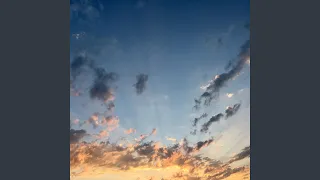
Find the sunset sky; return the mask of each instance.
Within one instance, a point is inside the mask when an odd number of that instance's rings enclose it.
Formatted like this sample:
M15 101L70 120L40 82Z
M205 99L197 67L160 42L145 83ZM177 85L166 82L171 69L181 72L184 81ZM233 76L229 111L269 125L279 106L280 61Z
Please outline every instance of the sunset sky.
M242 56L243 46L250 38L249 24L250 20L250 9L248 0L150 0L70 0L70 51L71 75L78 66L72 63L79 57L90 59L94 62L95 69L89 65L81 70L72 81L70 100L70 119L71 129L78 130L83 129L91 136L86 136L81 139L89 142L94 139L101 141L108 141L122 145L136 143L134 139L138 140L141 135L149 135L144 141L153 141L167 147L176 143L181 144L183 138L187 139L191 146L200 141L204 141L214 137L214 141L206 147L202 148L199 153L206 157L224 162L228 161L250 144L250 53L245 55L245 60L240 63ZM152 176L156 179L169 178L173 173L182 171L178 167L162 168L144 167L135 167L126 171L117 170L115 167L104 169L99 176L98 170L89 170L75 178L80 180L99 179L108 179L113 180L122 179L143 180ZM108 103L114 102L114 110L108 110L101 100L90 96L90 89L96 80L94 73L96 67L103 68L107 72L114 72L119 77L111 85L115 100L109 99ZM209 81L223 78L223 72L230 76L222 87L217 88L218 96L208 106L202 105L197 111L194 107L196 101L206 90L203 86L207 85ZM200 133L201 126L212 117L220 113L224 114L227 106L233 107L237 103L241 104L240 109L233 115L211 124L207 133ZM145 87L139 94L134 85L139 74L144 74L148 76L144 83ZM200 117L203 113L207 113L207 117L198 121L196 136L189 133L194 129L192 122L195 118ZM250 164L250 158L245 158L231 164L233 168ZM99 123L96 127L90 123L94 113L101 113L105 115L97 117ZM227 176L225 179L243 179L244 171ZM102 122L105 116L113 117L113 121L105 120L105 127ZM225 68L229 62L233 62L229 69ZM232 74L236 70L236 75Z

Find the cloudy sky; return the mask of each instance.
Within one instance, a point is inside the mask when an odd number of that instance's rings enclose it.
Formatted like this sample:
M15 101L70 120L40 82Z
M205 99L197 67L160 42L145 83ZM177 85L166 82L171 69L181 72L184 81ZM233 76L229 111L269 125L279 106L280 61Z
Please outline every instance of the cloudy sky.
M223 162L228 162L249 145L250 152L250 48L249 43L250 33L249 29L250 15L249 1L237 0L212 1L208 0L88 0L70 0L70 70L71 74L70 113L70 123L73 130L85 130L86 137L70 133L70 141L72 135L76 135L75 142L107 141L118 146L126 148L130 145L137 146L142 143L152 141L168 148L176 143L182 147L184 137L192 147L198 142L214 138L214 142L204 147L197 153L203 156ZM124 171L117 170L118 166L108 168L99 173L95 170L88 170L87 161L72 166L71 170L85 166L86 172L73 177L79 179L120 179L127 175L126 179L167 178L161 170L144 165L143 168L135 165L133 169ZM247 165L250 160L245 158L230 164L232 168ZM206 116L197 121L197 125L193 126L194 120L205 113ZM164 172L178 172L182 170L172 168ZM219 119L215 119L220 112L224 115ZM200 106L195 108L195 99L199 102ZM207 124L207 131L203 130L204 124ZM233 179L231 175L224 177Z

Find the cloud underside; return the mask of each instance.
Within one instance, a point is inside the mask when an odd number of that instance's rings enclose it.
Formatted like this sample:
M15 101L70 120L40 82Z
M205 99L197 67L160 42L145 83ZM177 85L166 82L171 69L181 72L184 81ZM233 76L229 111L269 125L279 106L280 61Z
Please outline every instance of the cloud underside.
M70 169L72 176L89 176L87 175L93 176L105 173L109 171L118 172L129 172L144 169L154 169L166 171L169 169L175 169L175 174L166 178L175 179L193 178L204 179L224 179L237 173L241 173L248 171L248 167L245 166L237 168L233 168L229 165L235 162L244 159L250 156L250 146L243 149L243 151L234 156L226 163L198 155L198 152L203 148L211 144L214 140L212 138L205 141L200 141L192 146L185 138L181 142L168 147L164 146L157 142L152 141L143 143L129 143L120 145L112 144L108 142L92 143L94 142L88 143L85 142L70 144Z

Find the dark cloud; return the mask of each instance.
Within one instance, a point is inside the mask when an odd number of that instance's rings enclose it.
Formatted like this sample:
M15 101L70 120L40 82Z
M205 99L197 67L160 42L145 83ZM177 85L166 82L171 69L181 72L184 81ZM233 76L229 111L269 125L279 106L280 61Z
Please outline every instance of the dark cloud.
M90 90L90 97L93 99L97 99L105 102L113 98L114 97L112 91L112 90L109 86L102 82L94 82Z
M139 145L135 147L136 152L140 155L146 156L151 155L155 152L154 147L155 146L153 141L149 142L146 142Z
M239 153L234 156L229 162L229 164L235 162L235 161L239 161L248 157L250 157L250 146L245 147L240 153Z
M193 127L197 126L197 124L199 121L200 120L207 117L209 115L207 113L203 113L200 117L195 118L192 125Z
M196 135L197 131L195 128L194 130L189 133L192 135Z
M90 89L90 96L92 99L96 99L100 100L104 102L107 102L114 99L113 89L111 88L111 84L116 81L117 81L119 77L118 76L116 73L112 72L108 73L105 69L101 68L95 68L94 70L95 74L95 78L92 86Z
M136 76L137 81L136 84L132 85L135 87L136 91L136 92L138 95L143 93L143 92L146 88L146 84L148 80L148 75L144 74L140 74Z
M84 71L86 67L87 67L91 68L93 65L93 61L91 60L87 57L82 55L79 55L75 57L71 63L70 66L71 78L72 76L73 80L71 83Z
M199 110L201 105L201 101L202 100L198 99L193 100L195 101L195 104L193 108L196 110Z
M197 142L195 149L196 150L198 151L202 148L207 146L211 144L214 140L213 138L210 139L205 141L201 141Z
M244 66L247 60L250 56L250 40L248 40L240 47L240 52L237 57L237 60L233 66L228 72L218 75L214 80L207 88L205 92L201 95L200 100L204 98L205 99L204 104L208 106L212 100L217 98L219 95L220 89L225 86L226 83L234 78L240 73Z
M227 71L231 69L235 66L236 62L237 62L236 59L233 59L229 61L228 62L225 67L226 72Z
M70 129L70 144L78 143L81 139L87 135L86 131L82 129L80 130L78 130Z
M226 119L232 116L237 113L240 108L241 104L239 103L237 104L236 104L232 107L227 107L227 109L225 111L226 116L225 117Z
M203 133L203 132L206 133L213 122L218 122L224 115L221 113L220 113L216 115L211 117L209 121L203 124L202 127L200 131Z
M193 148L189 146L189 143L187 139L185 137L182 142L182 148L186 154L192 153L193 152Z
M107 110L109 111L113 111L115 107L115 106L114 102L111 102L107 104Z
M192 153L198 152L199 151L203 148L206 147L211 144L214 140L213 138L207 139L209 140L201 141L197 142L194 146L189 146L189 143L187 139L185 137L182 142L182 143L181 147L185 154L188 155Z
M246 167L242 166L244 167L230 168L231 167L226 168L222 171L213 175L208 177L208 180L222 180L232 175L233 174L235 174L240 172L244 172L246 169Z

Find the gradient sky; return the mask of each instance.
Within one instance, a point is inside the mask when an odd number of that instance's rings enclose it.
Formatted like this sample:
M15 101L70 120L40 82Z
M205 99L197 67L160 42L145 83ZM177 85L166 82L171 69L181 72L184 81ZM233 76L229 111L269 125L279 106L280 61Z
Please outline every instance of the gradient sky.
M71 1L70 8L70 55L71 59L80 52L85 52L89 56L95 59L96 63L104 67L109 71L117 72L120 78L117 84L115 106L115 115L119 116L121 126L111 134L111 139L115 140L124 135L123 130L133 128L137 130L137 137L141 134L149 133L153 128L157 128L157 134L149 139L171 144L165 137L172 137L178 140L187 137L193 143L210 135L190 136L191 120L205 112L211 116L224 111L226 106L230 106L241 101L243 106L240 112L232 118L213 124L210 129L211 135L222 136L217 143L202 150L207 156L222 159L240 151L244 147L250 144L250 71L248 66L243 70L241 75L234 80L227 83L227 86L221 89L219 102L197 112L193 110L194 99L200 96L203 91L199 87L204 85L216 75L225 72L224 68L229 61L237 57L240 47L250 37L250 32L244 27L250 20L250 14L249 0L139 0ZM84 96L70 97L70 110L71 120L78 119L82 122L86 120L95 112L104 110L97 101L93 101L85 94ZM149 75L146 89L141 95L137 95L133 87L138 73L144 73ZM85 128L91 133L97 131L89 126ZM89 79L83 79L83 86L88 85ZM234 93L232 98L227 98L226 93ZM71 128L80 129L78 125L73 124Z

